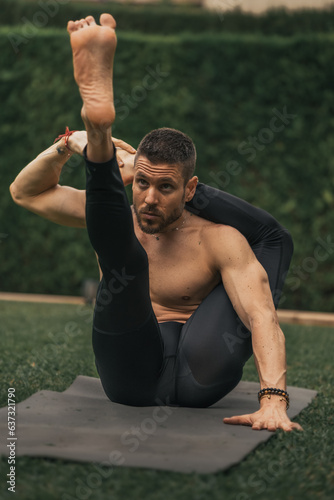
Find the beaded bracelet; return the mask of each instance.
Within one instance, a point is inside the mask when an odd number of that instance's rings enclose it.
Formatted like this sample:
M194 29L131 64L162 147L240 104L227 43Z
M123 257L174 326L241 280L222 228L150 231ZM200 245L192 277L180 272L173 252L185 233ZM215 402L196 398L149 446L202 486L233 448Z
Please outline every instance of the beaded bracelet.
M273 388L264 388L258 392L258 398L259 404L263 397L268 397L270 400L271 395L274 395L281 396L280 400L284 400L286 403L286 409L288 409L290 400L289 399L289 394L285 391L281 389Z

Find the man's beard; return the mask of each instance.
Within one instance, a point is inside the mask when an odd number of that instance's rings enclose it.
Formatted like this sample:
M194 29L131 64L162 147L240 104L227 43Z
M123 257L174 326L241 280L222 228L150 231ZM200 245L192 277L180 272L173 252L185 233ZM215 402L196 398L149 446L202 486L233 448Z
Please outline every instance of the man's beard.
M145 212L150 212L150 214L159 216L159 218L153 221L147 220L143 221L141 218L141 213L136 206L134 202L133 204L134 210L138 224L140 228L144 233L149 234L154 234L163 232L170 225L180 218L182 215L184 207L184 199L183 203L177 208L167 217L166 217L159 211L155 209L150 209L148 206Z

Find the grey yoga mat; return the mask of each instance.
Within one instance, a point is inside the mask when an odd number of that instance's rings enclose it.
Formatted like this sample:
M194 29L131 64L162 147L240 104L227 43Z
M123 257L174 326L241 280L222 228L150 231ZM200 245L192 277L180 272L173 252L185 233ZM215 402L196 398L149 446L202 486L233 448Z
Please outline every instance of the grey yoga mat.
M226 416L253 412L258 409L257 394L260 384L251 382L241 382L231 393L209 408L201 409L159 406L153 407L131 407L110 402L105 395L99 379L79 375L71 386L62 393L47 390L38 392L16 406L16 433L15 450L17 456L49 457L82 462L92 462L110 466L140 467L182 472L212 473L226 469L238 463L257 446L268 439L273 434L265 430L255 431L245 426L225 425L222 420ZM316 397L316 391L294 387L288 387L291 403L288 413L292 419ZM0 410L0 454L8 457L10 439L8 435L7 416L7 406Z

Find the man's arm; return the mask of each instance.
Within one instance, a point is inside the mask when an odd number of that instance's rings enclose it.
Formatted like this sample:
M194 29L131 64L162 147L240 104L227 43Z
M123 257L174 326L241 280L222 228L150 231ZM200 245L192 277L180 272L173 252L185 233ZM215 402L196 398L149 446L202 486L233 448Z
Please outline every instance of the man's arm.
M59 224L74 227L85 227L85 191L75 189L70 186L59 186L59 180L62 169L73 153L66 148L64 139L62 139L39 155L20 172L10 187L10 191L13 199L17 204L39 215Z
M85 203L86 199L85 190L79 190L71 187L59 185L59 180L62 169L65 164L74 153L82 154L87 141L87 135L85 131L78 131L69 137L68 145L70 149L66 148L64 138L39 155L20 172L10 187L10 192L15 203L53 222L70 227L86 227L85 214ZM136 150L123 141L113 138L124 183L126 185L132 182L133 161Z
M214 261L221 273L223 284L236 312L243 323L251 332L254 358L260 381L261 389L270 387L286 390L286 356L284 335L279 325L269 285L267 274L256 258L247 241L237 230L228 226L215 227L215 235L210 240ZM299 424L291 422L286 413L286 402L279 397L272 395L270 399L266 398L261 399L259 411L252 414L237 416L225 419L224 423L250 425L255 429L261 429L266 428L273 431L279 428L289 431L295 429L301 429Z

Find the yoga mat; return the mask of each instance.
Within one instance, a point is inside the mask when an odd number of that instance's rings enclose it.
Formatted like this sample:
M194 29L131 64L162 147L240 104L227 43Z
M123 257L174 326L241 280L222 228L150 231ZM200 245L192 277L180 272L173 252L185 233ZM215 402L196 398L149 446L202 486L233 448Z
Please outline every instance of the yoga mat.
M210 408L201 409L157 406L153 407L131 407L110 402L105 395L99 379L79 375L71 386L62 393L47 390L38 392L16 406L16 435L15 450L17 456L49 457L82 462L92 462L110 466L140 467L190 473L212 473L226 469L239 462L256 447L261 443L268 440L273 434L266 430L254 431L250 427L226 425L221 421L224 417L256 411L259 406L257 401L258 383L241 381L233 391ZM290 418L294 417L316 397L316 391L294 387L288 387L291 401L291 406L288 412ZM0 454L8 456L7 406L0 410Z

